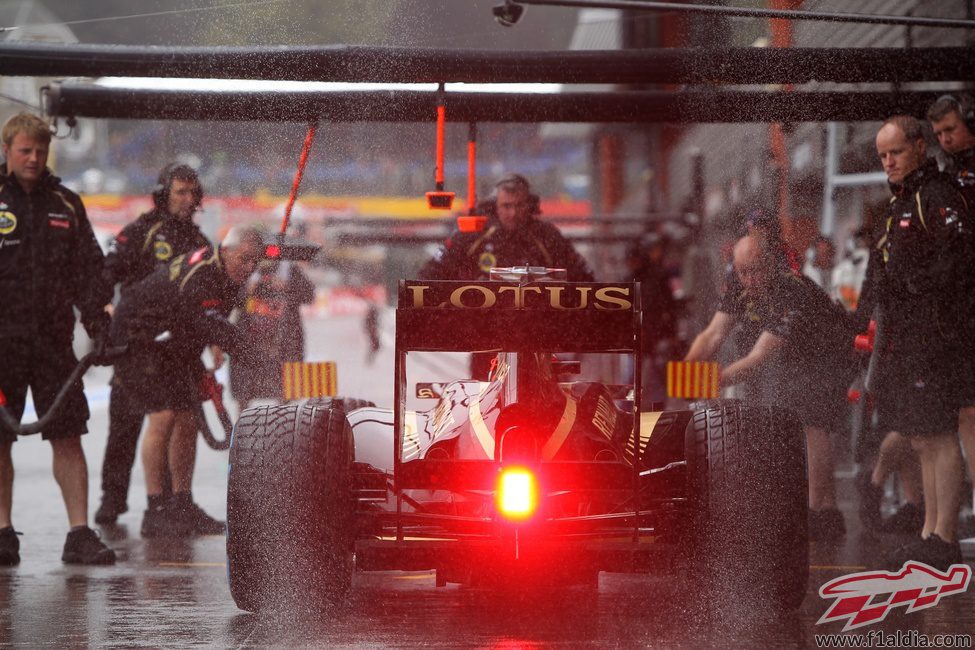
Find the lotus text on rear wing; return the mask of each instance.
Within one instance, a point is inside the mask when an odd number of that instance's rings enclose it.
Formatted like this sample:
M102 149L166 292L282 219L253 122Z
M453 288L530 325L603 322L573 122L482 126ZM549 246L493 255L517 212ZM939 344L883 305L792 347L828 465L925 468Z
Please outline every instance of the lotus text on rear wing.
M474 283L446 282L416 283L406 282L406 288L410 299L408 303L413 309L475 309L564 310L630 311L634 309L631 287L581 283L566 284L546 282L522 285L496 282Z

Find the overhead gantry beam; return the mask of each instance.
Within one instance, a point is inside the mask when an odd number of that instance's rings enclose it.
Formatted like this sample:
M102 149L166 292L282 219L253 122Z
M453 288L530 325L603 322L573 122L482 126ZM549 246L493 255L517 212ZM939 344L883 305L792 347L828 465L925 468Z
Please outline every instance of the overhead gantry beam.
M92 77L121 76L400 83L453 82L483 83L660 84L800 84L815 81L847 83L933 81L965 81L975 78L975 48L957 47L931 48L712 48L590 51L497 51L358 46L181 47L133 46L83 44L1 43L0 48L0 76Z
M929 105L946 91L902 92L785 92L704 90L672 93L658 92L473 93L469 92L446 92L447 115L450 122L682 123L873 121L901 113L923 117ZM387 122L432 122L436 114L436 93L423 91L259 92L176 91L120 89L70 82L49 85L45 94L45 110L50 116L72 117L173 120Z

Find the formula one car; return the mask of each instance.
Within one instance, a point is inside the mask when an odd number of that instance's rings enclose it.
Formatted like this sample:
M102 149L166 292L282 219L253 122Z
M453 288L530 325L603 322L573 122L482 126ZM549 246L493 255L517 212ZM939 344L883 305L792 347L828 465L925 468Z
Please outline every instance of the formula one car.
M288 604L330 603L347 593L356 570L435 570L437 585L455 582L493 586L581 583L595 584L600 571L625 572L672 571L683 578L683 592L704 599L726 594L783 610L797 608L805 594L808 576L805 452L801 426L788 412L718 400L690 410L640 413L641 314L638 285L554 282L548 270L520 269L486 282L401 282L396 316L395 407L388 411L354 399L324 399L249 409L237 420L230 452L227 553L231 592L238 607L252 612ZM473 352L486 360L481 378L415 383L416 392L408 395L408 362L436 352ZM617 364L627 357L635 375L630 386L568 379L582 367L608 358ZM581 360L559 360L558 353L581 354ZM429 404L426 410L407 408L410 401ZM641 316L652 317L651 304Z

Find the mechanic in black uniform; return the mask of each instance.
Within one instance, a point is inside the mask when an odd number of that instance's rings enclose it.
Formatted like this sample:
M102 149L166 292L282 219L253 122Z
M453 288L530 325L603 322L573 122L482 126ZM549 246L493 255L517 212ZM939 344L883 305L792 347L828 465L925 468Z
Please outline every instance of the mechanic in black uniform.
M852 318L810 279L787 268L757 234L742 237L734 246L734 270L739 282L726 290L710 324L694 341L685 359L689 361L712 360L737 323L741 329L740 343L749 343L750 349L745 355L722 370L719 381L723 387L744 382L749 385L748 400L756 403L787 407L798 414L806 435L809 477L809 522L811 539L833 539L846 533L844 519L836 504L830 433L840 428L837 418L845 412L846 392L855 370L852 346L855 331Z
M232 228L218 249L203 248L177 257L142 280L124 289L112 325L112 343L129 345L128 354L116 363L116 373L130 388L134 400L145 408L149 421L141 449L148 499L141 530L144 537L223 533L224 524L212 518L193 502L191 489L197 438L196 408L202 364L199 357L206 344L216 344L233 354L242 351L242 335L227 319L246 280L254 270L264 251L263 236L257 229ZM163 490L167 470L172 481L172 496L164 495Z
M594 277L586 262L554 225L540 220L540 198L532 192L529 182L521 174L511 173L503 176L496 184L493 197L478 206L478 213L488 217L484 230L477 232L454 232L420 271L419 278L425 280L487 280L491 267L534 266L565 269L569 282L592 282ZM473 353L471 359L471 377L486 378L494 355L490 353Z
M197 173L189 165L172 163L162 169L152 195L154 207L123 228L113 241L105 260L105 281L112 287L119 283L124 288L148 275L159 266L168 264L173 257L211 245L192 218L201 205L203 193ZM116 375L112 381L109 409L109 434L102 467L102 501L95 515L95 522L101 524L115 523L119 515L127 511L127 496L139 437L145 412L132 398L127 386Z
M877 133L876 146L893 194L888 210L885 235L879 243L884 266L878 276L877 297L887 344L879 351L877 409L882 430L895 430L908 436L921 461L925 511L921 540L898 549L887 556L889 568L900 568L906 560L920 561L942 570L963 559L955 537L963 472L958 436L959 398L954 379L958 356L964 347L958 333L968 316L959 309L959 289L971 268L971 235L964 202L951 177L939 171L934 160L927 158L922 123L911 116L896 116L888 119Z
M264 399L283 400L281 363L304 360L305 338L300 309L302 304L312 304L315 299L315 286L294 262L275 259L264 259L258 269L248 280L242 295L237 325L244 335L245 345L265 350L265 363L255 364L251 355L234 359L230 365L230 383L232 394L243 411L253 400Z
M71 348L75 325L74 307L80 310L83 324L92 340L100 340L107 332L109 316L103 309L111 290L101 282L103 257L80 198L60 184L60 180L46 168L51 136L50 126L33 114L21 113L10 118L2 127L2 146L6 162L0 170L0 354L0 389L15 420L22 418L29 387L39 414L46 412L78 362ZM54 474L64 499L70 528L61 558L65 563L112 564L117 557L88 526L88 472L80 435L86 433L89 410L80 381L72 387L62 411L41 436L52 445ZM11 521L14 470L10 453L17 434L0 430L0 566L19 563L19 543Z
M881 430L873 426L873 414L868 412L869 421L862 423L860 437L855 441L854 458L860 465L856 481L859 498L859 517L868 529L891 533L919 534L924 526L923 490L920 463L908 437L896 431ZM879 276L883 270L883 256L877 244L886 233L886 223L877 223L872 234L866 271L854 316L857 331L866 332L875 313ZM901 502L894 514L886 518L882 518L882 505L887 479L895 473Z
M948 158L947 170L954 178L958 188L966 202L970 219L975 215L975 101L969 96L944 95L929 108L927 116L942 149ZM967 460L970 480L975 484L975 319L970 317L975 311L975 305L970 301L963 306L969 316L966 322L969 326L961 337L968 345L959 359L958 387L960 392L959 436ZM975 298L975 269L971 269L964 292L970 299ZM975 535L975 516L970 516L964 527L966 536ZM975 505L975 492L972 496Z
M479 205L479 212L489 218L483 231L466 233L455 231L420 271L419 278L426 280L471 280L488 279L490 267L537 266L566 269L568 281L582 282L593 281L593 275L586 262L554 225L540 220L539 197L532 193L530 184L522 175L512 173L504 176L496 183L494 198Z

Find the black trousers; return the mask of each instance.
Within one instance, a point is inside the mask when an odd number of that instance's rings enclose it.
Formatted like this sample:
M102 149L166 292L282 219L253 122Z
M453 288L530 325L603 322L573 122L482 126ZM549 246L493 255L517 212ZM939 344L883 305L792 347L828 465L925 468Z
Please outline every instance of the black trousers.
M112 378L109 406L109 432L102 469L102 484L103 500L109 500L121 504L126 504L139 437L144 419L144 409L133 398L126 386L117 375Z

